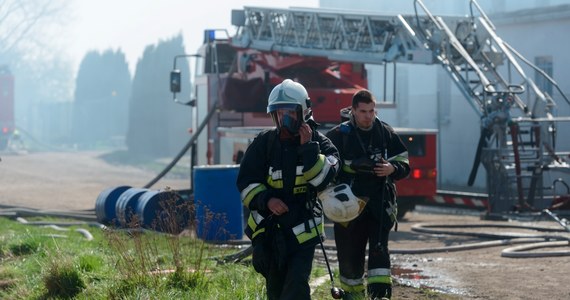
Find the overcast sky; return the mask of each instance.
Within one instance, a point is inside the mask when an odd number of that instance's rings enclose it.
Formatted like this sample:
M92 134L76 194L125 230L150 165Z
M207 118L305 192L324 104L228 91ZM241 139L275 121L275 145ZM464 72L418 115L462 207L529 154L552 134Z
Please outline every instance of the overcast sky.
M231 24L231 10L251 6L276 7L282 8L293 7L318 7L318 0L207 0L203 1L197 0L80 0L72 2L72 15L69 28L70 32L67 41L67 48L74 61L74 68L76 68L87 51L92 50L121 49L126 55L132 73L137 61L141 56L146 46L174 36L182 32L187 52L193 52L202 44L203 30L209 28L220 28L227 29L232 35L235 29Z

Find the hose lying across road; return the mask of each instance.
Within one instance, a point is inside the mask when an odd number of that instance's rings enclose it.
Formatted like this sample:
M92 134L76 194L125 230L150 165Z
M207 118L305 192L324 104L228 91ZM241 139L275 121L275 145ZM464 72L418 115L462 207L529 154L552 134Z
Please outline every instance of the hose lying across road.
M391 254L422 254L443 252L462 251L508 245L523 244L504 249L501 253L502 257L518 258L539 257L570 256L570 223L565 219L560 220L549 211L543 212L550 216L565 229L538 226L503 224L416 224L411 227L412 231L425 234L460 236L471 237L490 240L481 242L463 243L457 245L412 249L390 249ZM28 208L14 207L0 205L0 216L11 217L23 224L46 226L59 230L65 230L64 226L80 226L84 225L92 227L107 228L102 224L95 222L96 218L93 211L56 211L36 210ZM233 263L238 262L251 255L251 246L234 253L223 257L213 258L219 263ZM29 222L22 217L43 216L78 219L83 222L43 222L39 221ZM76 229L76 231L84 235L89 241L93 236L85 229ZM530 251L543 248L564 248L563 250L553 251ZM539 232L539 234L522 233L521 230ZM336 250L334 246L327 245L327 250ZM506 229L518 230L520 232L505 232Z
M444 235L465 236L489 239L493 241L469 243L464 243L459 245L413 249L390 249L390 253L397 254L419 254L443 252L460 251L507 245L519 244L523 243L529 245L518 246L506 248L501 252L501 256L514 258L535 257L570 256L570 235L538 234L512 233L496 233L464 231L458 231L452 229L496 228L500 230L505 228L512 229L534 230L534 231L555 233L564 232L567 230L545 227L503 224L417 224L412 226L412 231L430 234ZM555 251L548 251L532 252L527 250L550 247L566 247L567 250Z

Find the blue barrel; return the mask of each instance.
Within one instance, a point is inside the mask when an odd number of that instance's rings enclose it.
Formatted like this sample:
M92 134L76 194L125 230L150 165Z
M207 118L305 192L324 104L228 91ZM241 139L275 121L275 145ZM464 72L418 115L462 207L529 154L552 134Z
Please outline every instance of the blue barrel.
M161 232L165 232L173 234L178 234L188 227L190 212L191 208L188 201L184 201L180 195L176 191L150 190L140 196L137 206L136 213L139 216L142 227L154 230Z
M118 221L121 226L126 227L132 227L136 224L132 224L132 223L136 214L137 205L139 199L142 194L148 191L148 189L140 188L130 188L125 191L120 195L115 208Z
M224 241L234 239L242 239L243 235L243 210L239 192L236 186L237 175L239 170L239 165L210 165L206 166L196 166L193 171L194 185L194 202L196 209L196 229L198 237L205 240L216 241Z
M100 193L96 200L95 209L97 221L98 222L105 225L117 225L117 217L115 208L117 203L118 199L122 193L132 187L129 186L118 186L116 187L110 187L106 189Z

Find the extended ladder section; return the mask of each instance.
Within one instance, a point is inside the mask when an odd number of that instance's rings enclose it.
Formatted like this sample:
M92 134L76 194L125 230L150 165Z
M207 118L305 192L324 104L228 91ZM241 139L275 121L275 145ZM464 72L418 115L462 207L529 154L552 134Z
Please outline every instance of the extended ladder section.
M470 0L471 15L463 17L451 16L434 16L421 1L415 0L413 4L416 13L412 15L388 15L320 9L281 9L257 7L245 7L242 14L234 13L233 25L238 25L238 31L231 41L234 46L278 53L325 57L333 61L375 64L396 63L423 64L439 64L446 70L468 103L481 118L482 140L479 159L486 168L490 207L490 212L501 212L510 211L515 207L533 207L533 199L543 199L554 195L543 181L542 172L555 168L570 173L570 168L564 158L569 156L555 151L556 130L558 122L570 122L570 117L556 116L557 105L552 96L540 89L530 77L526 75L521 64L525 64L540 74L557 89L567 106L570 102L551 78L523 57L497 35L495 27L476 1Z

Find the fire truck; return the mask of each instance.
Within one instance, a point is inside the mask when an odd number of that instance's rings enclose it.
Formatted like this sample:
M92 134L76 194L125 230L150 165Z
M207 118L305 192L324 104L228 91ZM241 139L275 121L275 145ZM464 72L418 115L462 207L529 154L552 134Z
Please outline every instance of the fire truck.
M341 121L341 110L351 105L352 96L357 90L368 86L363 63L345 63L333 61L323 56L317 57L308 57L293 54L287 55L235 47L226 31L206 30L204 43L197 55L201 61L195 65L203 66L206 70L197 70L195 79L197 120L206 115L209 109L220 109L209 119L207 129L208 133L198 138L196 145L196 165L214 164L239 164L242 155L258 133L272 125L271 119L266 112L267 95L272 88L286 78L293 78L303 84L307 89L311 99L314 118L321 125L319 129L324 132ZM424 202L436 195L436 130L430 129L395 128L408 148L410 162L413 167L410 177L397 183L399 204L400 218L417 203ZM179 82L179 72L175 69L171 75L174 82ZM223 98L217 105L213 103L218 97Z
M14 79L8 66L4 65L0 67L0 150L5 150L14 131Z
M232 11L232 24L237 27L236 35L230 37L225 30L206 30L203 43L197 54L176 56L170 79L171 91L175 94L180 91L182 76L176 66L176 60L184 56L194 56L196 69L192 86L194 113L193 164L226 164L239 163L240 156L259 130L272 124L265 111L268 92L285 78L291 78L303 84L309 92L315 119L325 129L340 122L340 110L351 105L351 96L358 89L368 87L365 64L386 65L390 63L441 65L461 92L468 104L480 118L481 134L473 171L481 163L487 171L487 195L483 205L489 215L531 208L537 199L554 199L554 191L543 180L545 173L554 170L569 173L568 153L556 150L556 128L559 123L570 121L569 116L554 116L553 109L556 105L553 98L539 88L521 67L523 63L540 72L537 68L497 35L494 25L476 1L470 0L471 16L434 16L421 1L415 0L415 15L384 15L369 13L302 8L281 9L260 7L248 7ZM412 172L408 178L397 183L400 216L421 202L445 202L448 195L438 195L436 179L437 132L433 130L396 128L408 147ZM544 77L558 89L566 103L570 104L552 77ZM503 74L514 70L522 81L514 83L513 76ZM199 134L202 128L206 129L205 134Z

